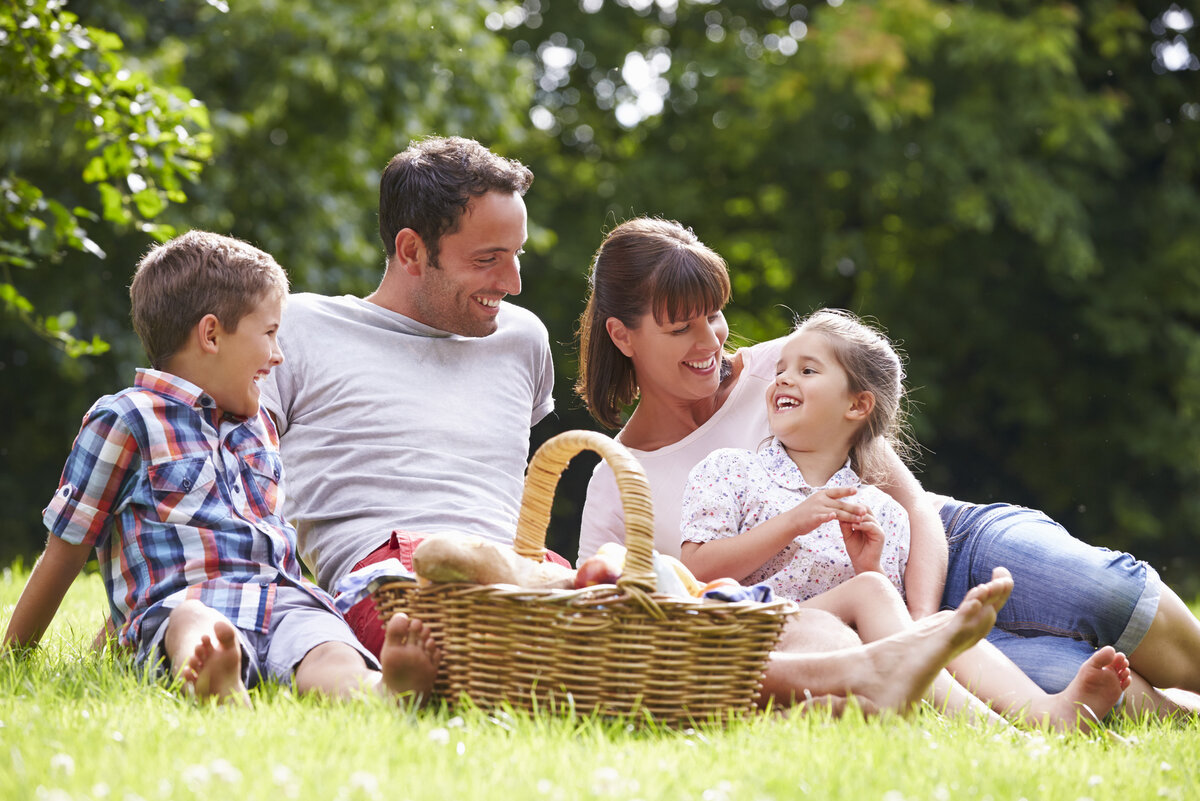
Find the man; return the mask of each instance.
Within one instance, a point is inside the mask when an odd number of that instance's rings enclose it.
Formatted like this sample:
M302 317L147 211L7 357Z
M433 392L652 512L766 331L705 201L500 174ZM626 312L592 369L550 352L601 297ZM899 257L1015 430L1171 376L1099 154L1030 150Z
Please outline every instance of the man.
M379 288L365 298L294 294L287 307L280 341L288 358L263 385L264 404L277 422L287 474L288 516L297 529L301 556L327 589L358 566L395 556L408 564L414 542L404 532L460 531L511 544L516 527L531 427L553 410L553 376L548 333L537 316L504 300L521 292L520 257L527 235L524 195L534 176L521 163L497 156L475 141L454 137L417 140L388 163L380 184L379 226L388 261ZM357 634L372 651L382 643L382 630L369 599L347 615Z
M414 142L390 162L381 179L379 217L388 262L379 288L366 298L293 295L279 336L286 359L262 385L262 402L276 420L287 477L288 517L297 530L301 556L327 590L355 568L394 556L411 565L412 532L461 531L511 545L515 533L531 426L551 412L553 377L547 330L535 315L503 300L521 291L519 258L527 235L524 196L532 181L532 172L468 139L434 137ZM810 609L769 664L764 693L782 703L823 695L837 708L853 692L866 709L905 710L918 701L938 671L955 655L986 634L1012 586L1001 579L979 587L957 612L900 635L862 647L854 633L834 618ZM366 646L377 653L384 633L370 599L352 608L347 620Z

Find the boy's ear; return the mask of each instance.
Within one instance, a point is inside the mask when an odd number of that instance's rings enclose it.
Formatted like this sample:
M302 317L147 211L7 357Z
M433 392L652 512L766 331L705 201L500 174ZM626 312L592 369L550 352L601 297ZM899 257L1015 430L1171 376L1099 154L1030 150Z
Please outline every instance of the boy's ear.
M395 248L395 258L402 269L410 275L419 276L424 270L427 264L428 251L422 238L412 228L403 228L397 234L394 242Z
M862 391L853 395L851 399L851 404L847 412L847 419L856 420L865 420L871 413L875 405L875 399L873 393L869 391Z
M608 335L619 350L627 357L632 358L633 350L629 329L617 317L608 317L605 324Z
M199 346L202 353L216 353L219 349L219 340L223 330L217 317L209 312L196 325L194 332Z

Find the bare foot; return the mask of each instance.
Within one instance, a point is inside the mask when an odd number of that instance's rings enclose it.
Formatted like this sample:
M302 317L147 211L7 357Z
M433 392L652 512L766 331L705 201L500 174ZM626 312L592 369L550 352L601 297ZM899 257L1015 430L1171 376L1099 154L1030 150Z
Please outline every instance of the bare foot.
M213 631L216 641L208 634L204 635L180 673L181 677L192 689L199 700L214 698L223 703L234 703L249 705L249 697L241 676L241 652L235 629L229 622L221 620L214 624Z
M975 599L985 606L991 606L997 614L1011 596L1014 585L1012 577L1008 570L1003 567L995 567L990 581L972 588L965 594L964 601Z
M1121 694L1130 684L1130 670L1128 660L1124 654L1116 651L1110 646L1105 646L1094 653L1080 668L1072 682L1062 692L1048 697L1048 705L1044 710L1043 718L1059 730L1088 729L1101 720L1120 699Z
M426 701L431 695L441 655L431 631L419 620L413 619L402 613L397 613L388 621L385 631L385 639L380 656L384 686L393 694L411 693Z
M1003 575L971 591L957 610L925 618L913 628L865 645L821 654L776 652L771 655L763 685L763 696L784 704L800 702L803 698L826 695L855 695L862 709L869 712L907 712L923 699L931 684L948 662L984 637L994 624L997 611L1011 593L1011 578Z

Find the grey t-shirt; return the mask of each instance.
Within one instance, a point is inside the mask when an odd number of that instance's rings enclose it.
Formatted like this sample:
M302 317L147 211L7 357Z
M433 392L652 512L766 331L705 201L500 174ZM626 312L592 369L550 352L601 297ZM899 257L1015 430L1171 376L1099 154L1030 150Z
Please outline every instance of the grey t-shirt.
M327 590L360 560L385 542L393 528L419 532L460 531L511 545L515 532L532 426L552 411L553 368L546 328L533 313L508 303L502 304L496 333L475 339L439 331L354 296L330 297L305 293L290 296L279 337L285 360L262 384L262 403L277 421L285 473L285 513L298 532L300 556Z

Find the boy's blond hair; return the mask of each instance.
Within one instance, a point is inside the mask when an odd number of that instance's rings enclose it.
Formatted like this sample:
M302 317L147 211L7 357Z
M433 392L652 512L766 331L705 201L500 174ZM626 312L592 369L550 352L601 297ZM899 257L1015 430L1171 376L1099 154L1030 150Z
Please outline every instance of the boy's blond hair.
M162 369L169 358L181 349L193 327L207 314L214 314L227 331L235 331L240 320L271 292L285 298L289 288L286 273L269 254L241 240L205 231L190 231L153 248L139 263L130 288L132 322L153 368Z

